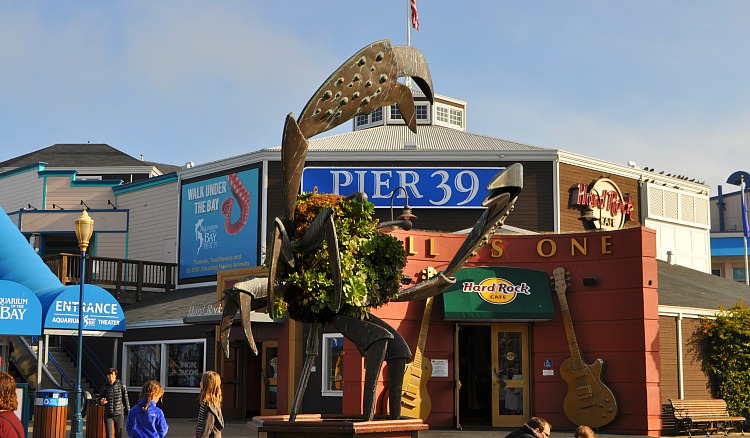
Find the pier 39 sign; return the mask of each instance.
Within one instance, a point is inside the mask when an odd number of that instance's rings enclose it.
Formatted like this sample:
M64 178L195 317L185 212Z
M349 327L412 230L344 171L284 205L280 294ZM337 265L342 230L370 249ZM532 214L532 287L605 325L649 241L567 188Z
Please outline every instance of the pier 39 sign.
M409 206L414 207L427 208L432 207L479 208L488 193L486 187L495 175L504 168L379 168L321 168L311 167L305 169L303 173L302 188L303 192L311 192L317 186L319 193L330 193L347 196L355 192L365 192L368 196L368 200L378 207L390 207L392 194L396 205L402 205L405 197L402 189L393 194L397 188L402 187L407 191Z

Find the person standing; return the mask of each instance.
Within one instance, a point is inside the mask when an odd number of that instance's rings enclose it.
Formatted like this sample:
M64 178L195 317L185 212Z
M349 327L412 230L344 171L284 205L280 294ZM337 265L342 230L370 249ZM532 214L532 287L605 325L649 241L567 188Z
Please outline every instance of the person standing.
M22 424L14 411L18 408L18 401L16 391L16 386L14 378L9 374L5 372L0 372L0 437L5 438L25 438L25 432Z
M196 429L196 438L221 438L224 425L223 415L221 407L222 403L222 398L221 379L219 374L214 371L208 371L202 374L200 385L201 389L199 398L200 404L198 415L198 423Z
M129 411L126 423L126 429L130 438L161 438L165 437L168 431L168 426L163 411L155 405L162 397L164 393L163 387L156 380L148 380L143 386L140 395L140 402Z
M507 435L506 438L550 438L551 430L551 426L549 422L539 417L531 417L523 426Z
M102 387L100 391L100 404L104 405L104 421L106 433L106 438L122 438L122 434L124 423L124 413L130 410L130 405L126 387L117 377L117 370L114 368L110 368L106 377L107 381Z

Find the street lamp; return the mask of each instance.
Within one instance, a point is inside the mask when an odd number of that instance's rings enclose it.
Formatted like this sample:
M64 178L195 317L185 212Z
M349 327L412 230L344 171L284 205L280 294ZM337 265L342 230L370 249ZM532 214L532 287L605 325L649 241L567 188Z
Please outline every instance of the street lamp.
M393 190L390 196L390 205L391 219L390 221L382 222L377 225L378 228L389 227L400 228L405 230L409 230L413 227L412 219L417 219L416 215L412 214L412 210L408 203L408 193L406 188L400 186ZM404 192L405 202L403 213L394 220L393 206L395 195L400 190Z
M79 217L75 222L75 231L81 253L81 258L80 287L78 309L79 313L78 324L78 340L77 375L75 394L75 412L71 424L70 438L82 438L83 419L82 418L82 393L80 384L81 380L82 360L82 341L83 337L82 332L84 283L85 283L85 270L86 253L93 230L94 221L84 209Z

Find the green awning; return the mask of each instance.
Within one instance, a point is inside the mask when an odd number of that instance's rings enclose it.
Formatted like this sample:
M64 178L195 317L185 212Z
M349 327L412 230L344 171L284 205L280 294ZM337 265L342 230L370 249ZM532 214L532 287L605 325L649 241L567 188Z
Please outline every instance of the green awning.
M519 321L550 320L554 319L554 311L548 273L527 269L503 267L473 267L459 270L456 275L456 283L443 293L444 307L444 320L453 321Z

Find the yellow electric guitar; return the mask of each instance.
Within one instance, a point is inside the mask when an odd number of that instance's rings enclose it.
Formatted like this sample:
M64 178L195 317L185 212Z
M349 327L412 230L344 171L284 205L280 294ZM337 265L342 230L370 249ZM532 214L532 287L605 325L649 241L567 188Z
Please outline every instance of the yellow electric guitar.
M412 362L407 365L402 383L401 406L401 416L424 419L428 417L431 411L431 400L426 388L427 383L432 373L432 362L423 355L430 321L433 297L428 297L426 301L417 347ZM382 403L383 409L386 413L390 413L388 399L391 395L386 393Z
M427 383L432 374L432 365L430 360L425 357L423 353L426 344L427 334L429 328L432 306L434 297L430 297L426 299L425 308L421 325L419 338L413 360L406 368L402 386L401 405L401 415L404 416L426 420L431 411L431 400L427 391Z
M578 345L574 330L566 297L567 285L566 274L564 268L560 267L553 270L554 287L559 300L571 356L560 365L560 374L568 385L568 391L564 401L563 409L567 418L576 425L586 425L593 428L601 427L613 421L618 413L618 407L614 394L602 381L603 359L598 359L590 365L585 363Z

